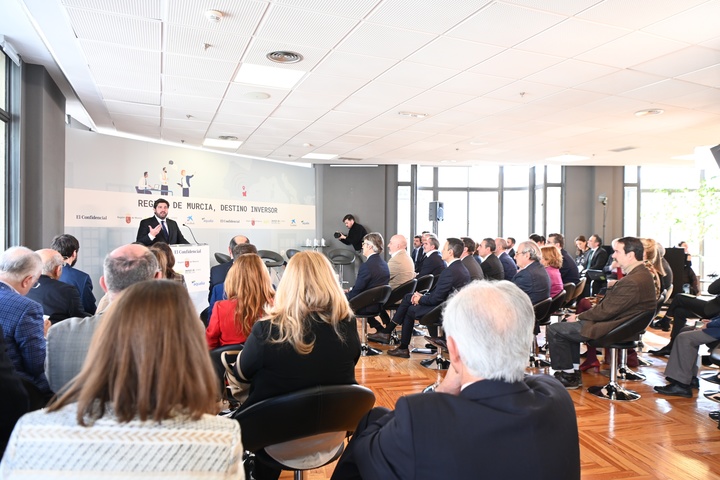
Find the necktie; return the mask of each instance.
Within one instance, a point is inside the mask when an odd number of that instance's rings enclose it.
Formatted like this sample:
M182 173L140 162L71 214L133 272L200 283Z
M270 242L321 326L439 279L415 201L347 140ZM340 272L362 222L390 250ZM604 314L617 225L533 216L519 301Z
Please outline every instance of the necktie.
M593 250L590 250L589 254L588 255L587 265L587 269L591 269L590 268L592 264Z
M169 240L169 234L167 229L166 224L164 220L161 221L163 231L165 236L166 240Z

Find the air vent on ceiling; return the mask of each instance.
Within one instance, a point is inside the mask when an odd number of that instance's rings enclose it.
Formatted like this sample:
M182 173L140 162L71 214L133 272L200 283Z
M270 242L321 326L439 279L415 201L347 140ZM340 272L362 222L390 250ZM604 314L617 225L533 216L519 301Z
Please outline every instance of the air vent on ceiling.
M361 158L345 157L340 157L336 159L338 160L349 161L354 161L358 162L363 160Z
M610 151L618 153L630 150L636 149L638 147L629 146L625 146L627 147L622 147L614 149L611 149Z
M297 63L303 60L303 56L299 53L288 51L275 51L267 54L266 57L270 60L277 63L288 64L292 64Z

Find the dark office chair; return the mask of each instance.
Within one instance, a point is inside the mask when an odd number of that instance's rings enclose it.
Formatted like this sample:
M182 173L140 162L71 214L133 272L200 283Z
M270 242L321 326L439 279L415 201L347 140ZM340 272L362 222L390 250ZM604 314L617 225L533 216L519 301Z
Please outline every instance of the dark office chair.
M287 249L285 253L288 260L289 261L292 257L294 255L300 252L296 249Z
M227 263L231 261L232 260L230 256L222 253L216 252L214 255L215 260L220 264Z
M329 252L328 257L333 265L339 268L338 272L340 279L341 284L349 283L344 280L344 266L353 264L356 256L354 252L350 250L346 249L337 249Z
M284 258L276 252L267 250L259 250L257 254L261 259L268 269L271 274L274 270L277 282L281 281L281 275L279 273L286 263Z
M418 320L420 324L430 327L437 327L437 337L425 337L429 342L435 346L436 354L434 358L423 360L420 362L423 367L432 369L443 370L447 370L450 364L449 360L442 355L446 349L446 345L442 338L444 336L442 328L442 315L445 303L435 307L429 312Z
M303 470L316 469L337 459L342 453L346 436L355 429L361 419L374 405L375 397L371 389L358 385L337 385L333 386L318 386L264 400L234 413L231 417L240 423L244 449L251 454L245 462L251 458L274 468L294 471L294 479L302 479Z
M394 313L400 305L405 295L413 293L416 289L417 281L416 279L412 279L396 287L392 292L386 303L382 306L380 315L386 324L390 321L391 316L385 312L390 311ZM391 334L390 344L394 345L399 343L399 338L394 330Z
M433 284L434 275L429 274L422 277L418 278L415 290L416 291L424 294L425 293L430 290Z
M388 300L392 291L391 286L385 285L371 288L359 294L351 299L349 303L351 308L355 314L356 318L361 320L361 356L377 355L381 353L379 350L369 347L367 341L367 318L373 318L377 315L382 307Z
M529 363L531 367L538 367L542 365L538 359L539 351L537 343L537 335L540 331L540 326L548 316L553 300L552 298L547 298L533 305L535 318L534 335L533 343L531 347L530 358Z

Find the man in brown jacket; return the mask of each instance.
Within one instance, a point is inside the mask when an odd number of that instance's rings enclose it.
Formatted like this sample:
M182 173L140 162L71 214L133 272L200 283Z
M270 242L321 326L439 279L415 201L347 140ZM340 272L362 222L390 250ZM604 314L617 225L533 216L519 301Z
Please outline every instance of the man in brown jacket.
M655 308L656 300L653 276L643 264L643 246L639 239L634 237L623 237L616 242L613 257L626 275L608 290L604 299L593 308L577 316L573 315L567 318L567 322L553 324L548 327L547 334L551 355L551 365L555 372L555 376L568 389L577 389L582 383L579 369L579 343L603 336L622 323L641 313Z

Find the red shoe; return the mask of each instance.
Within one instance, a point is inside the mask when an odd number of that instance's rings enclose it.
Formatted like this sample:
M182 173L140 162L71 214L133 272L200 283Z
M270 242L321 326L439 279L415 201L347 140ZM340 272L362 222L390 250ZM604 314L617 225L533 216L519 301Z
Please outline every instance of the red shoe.
M599 373L600 365L599 360L596 358L594 359L586 359L579 367L580 370L584 372L594 367L595 373Z

